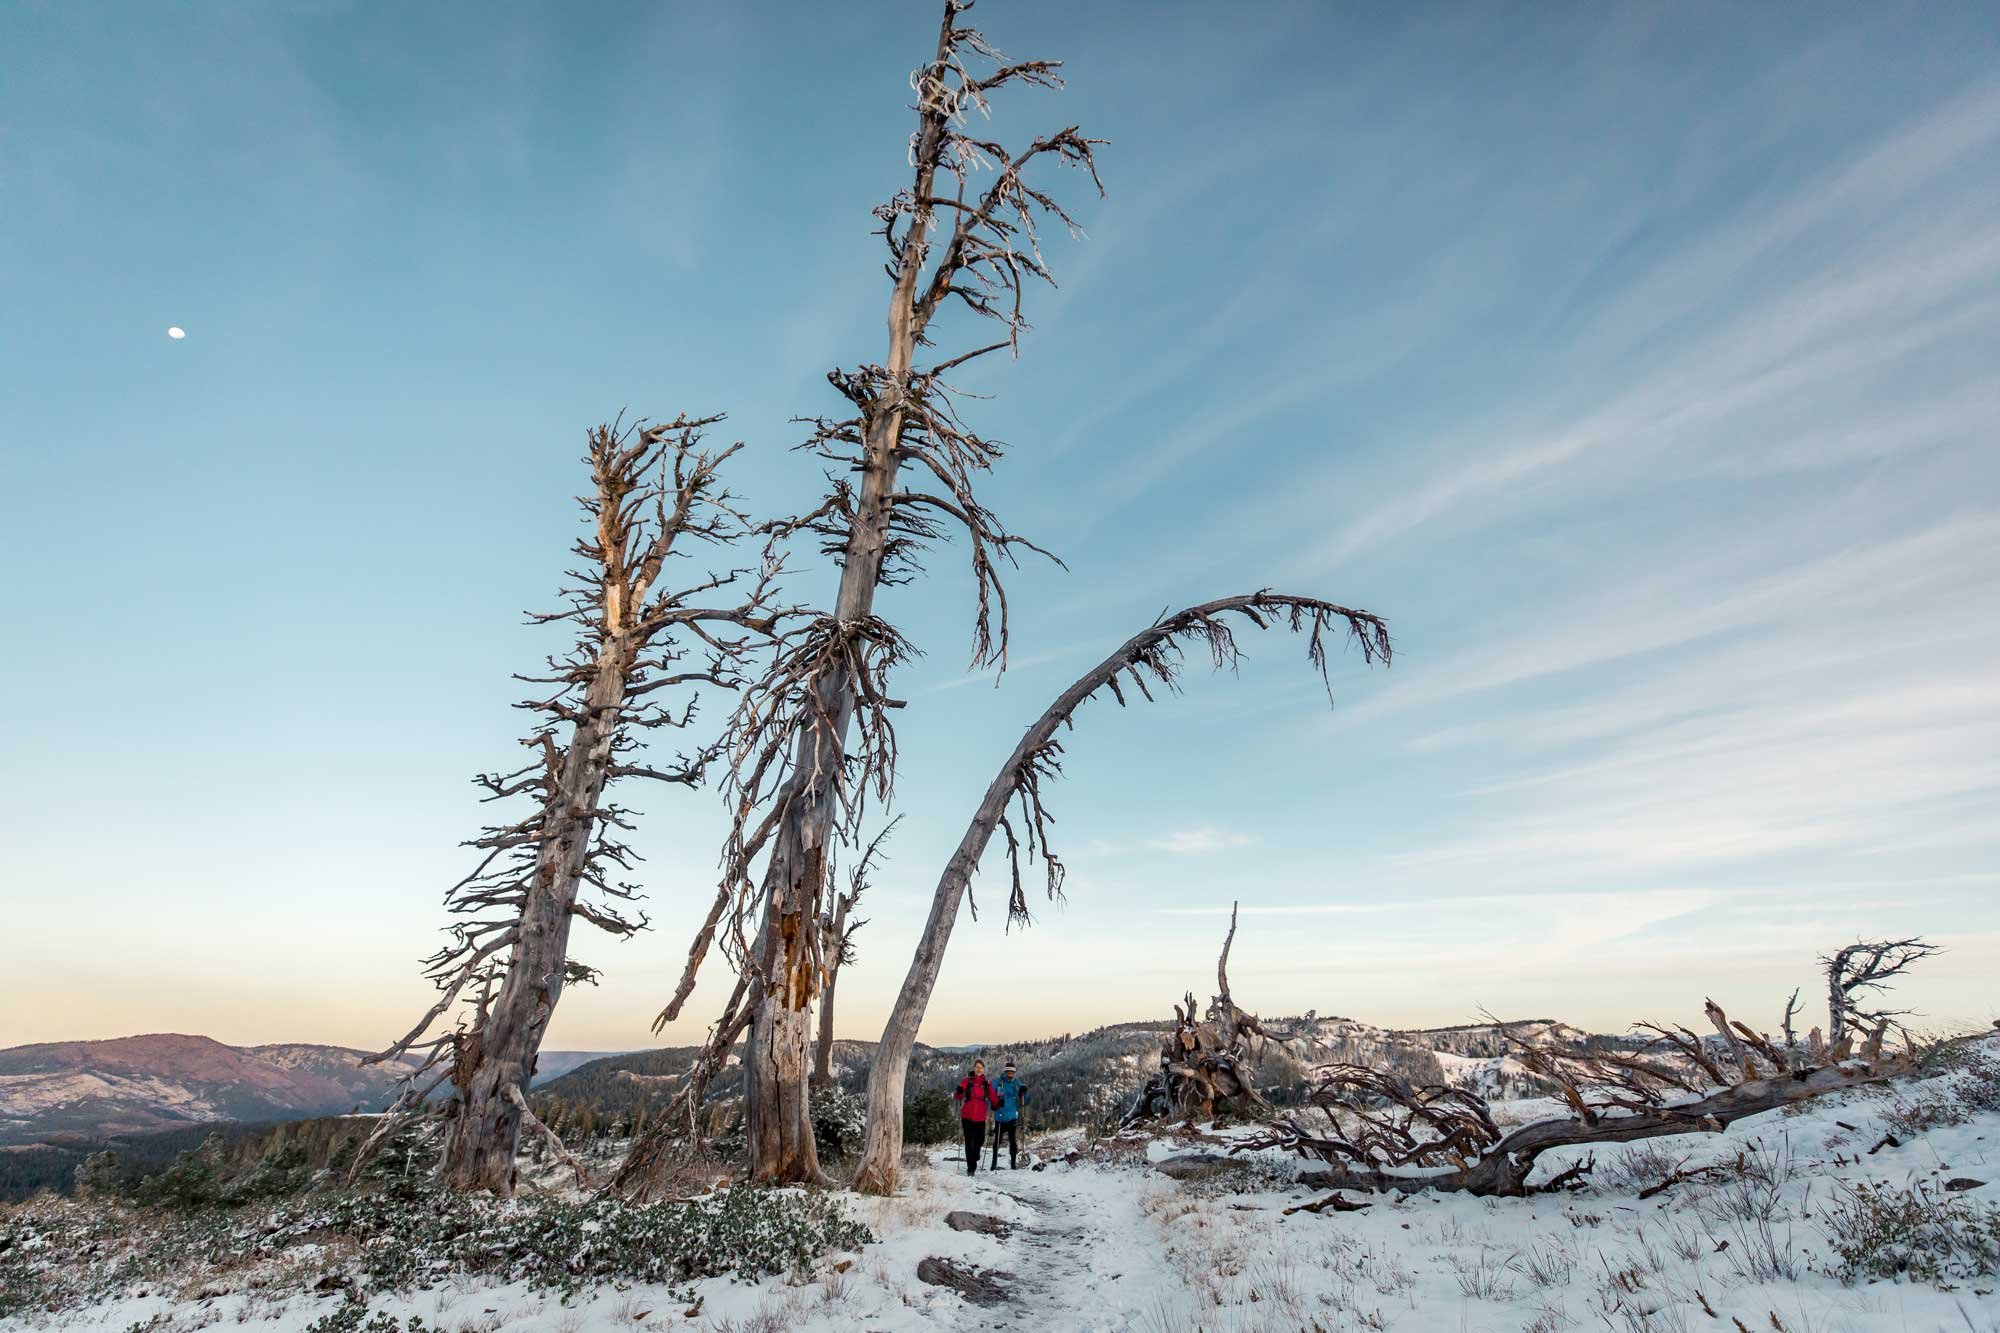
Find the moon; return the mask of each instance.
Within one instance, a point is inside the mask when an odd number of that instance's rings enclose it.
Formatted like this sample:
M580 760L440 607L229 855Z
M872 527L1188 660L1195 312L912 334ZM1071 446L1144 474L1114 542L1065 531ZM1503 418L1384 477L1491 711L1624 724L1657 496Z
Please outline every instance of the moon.
M173 326L168 328L167 335L170 339L179 340L184 339L186 335L185 330L178 326Z

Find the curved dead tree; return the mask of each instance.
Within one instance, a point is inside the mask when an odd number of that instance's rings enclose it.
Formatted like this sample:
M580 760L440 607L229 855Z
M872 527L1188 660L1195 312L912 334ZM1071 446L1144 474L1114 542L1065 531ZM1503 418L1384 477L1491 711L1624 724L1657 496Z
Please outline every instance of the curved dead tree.
M1163 1037L1159 1069L1148 1079L1122 1122L1127 1125L1171 1115L1190 1123L1231 1116L1260 1118L1273 1110L1254 1084L1255 1070L1267 1043L1290 1041L1292 1033L1269 1031L1257 1016L1241 1009L1233 999L1226 970L1237 927L1237 904L1232 904L1231 924L1216 966L1218 992L1199 1018L1193 991L1187 993L1184 1005L1175 1004L1176 1027Z
M885 802L894 784L895 750L887 676L911 649L874 610L876 590L913 576L929 541L955 530L966 536L977 590L973 664L1005 667L1009 623L1000 569L1031 543L1007 531L976 496L973 482L1001 456L1002 446L966 425L947 375L979 358L1014 347L1024 330L1023 289L1030 279L1050 280L1036 231L1049 218L1074 232L1073 220L1033 179L1044 166L1073 165L1097 185L1092 141L1070 126L1014 150L970 132L1001 88L1059 86L1056 61L1005 61L977 30L961 22L970 0L947 0L933 58L911 76L917 123L909 143L912 183L878 208L891 282L886 359L828 375L852 411L838 418L815 418L805 446L840 469L824 504L801 522L841 564L833 611L786 634L771 672L746 694L736 720L729 783L736 814L718 906L691 950L688 973L663 1015L675 1016L692 988L694 972L717 939L745 973L752 1020L745 1073L752 1178L773 1183L821 1180L807 1101L812 1049L812 1008L829 969L820 925L828 913L828 863L834 842L856 840L868 797ZM919 365L947 308L999 324L996 335Z
M1884 992L1893 979L1904 974L1912 964L1943 951L1919 937L1888 941L1860 940L1820 959L1828 981L1829 1039L1838 1043L1855 1026L1866 1028L1907 1016L1911 1011L1862 1007L1861 999L1867 992Z
M1511 1042L1513 1056L1554 1086L1571 1113L1501 1132L1485 1099L1458 1087L1418 1086L1380 1071L1343 1063L1319 1069L1311 1095L1312 1115L1287 1114L1265 1135L1232 1148L1232 1152L1279 1146L1326 1164L1301 1180L1337 1189L1461 1192L1517 1197L1532 1192L1527 1182L1539 1156L1550 1149L1721 1130L1737 1120L1841 1089L1884 1081L1913 1067L1915 1051L1885 1052L1883 1023L1856 1049L1852 1041L1787 1048L1730 1019L1711 999L1705 1008L1715 1034L1701 1037L1686 1028L1643 1025L1656 1039L1638 1051L1604 1051ZM1542 1190L1563 1188L1589 1169L1580 1162L1538 1187Z
M1207 644L1215 668L1233 667L1241 656L1228 617L1237 617L1260 629L1281 626L1306 636L1308 660L1329 687L1326 637L1342 634L1357 644L1366 662L1389 661L1392 652L1387 628L1378 616L1316 599L1266 591L1205 603L1163 618L1128 641L1066 689L1030 727L993 780L940 879L923 934L876 1051L869 1082L867 1129L854 1187L870 1193L893 1193L901 1154L904 1089L912 1048L940 970L961 901L995 831L1004 834L1010 863L1009 919L1026 922L1029 910L1022 878L1022 855L1043 859L1048 896L1060 897L1065 868L1048 843L1051 818L1043 802L1042 783L1060 776L1063 747L1057 736L1085 701L1104 690L1123 707L1127 688L1150 700L1154 689L1178 690L1185 644Z
M680 418L662 425L600 426L587 437L592 493L581 502L593 525L574 550L584 562L562 610L530 619L576 626L579 642L567 656L550 659L547 675L519 677L551 691L522 704L538 721L522 742L534 758L518 771L479 777L488 801L525 800L530 806L521 819L487 828L468 844L484 852L475 870L449 891L450 941L424 964L441 995L407 1035L369 1060L409 1059L414 1070L371 1144L424 1110L435 1092L449 1084L442 1175L453 1188L512 1193L517 1139L524 1123L553 1140L524 1101L542 1041L565 984L595 978L595 970L569 957L570 926L578 918L621 938L646 927L646 917L630 908L640 890L626 880L635 856L622 839L631 811L607 798L609 788L630 778L694 787L721 747L700 744L665 768L640 762L640 736L655 729L687 729L697 720L697 687L738 688L741 662L753 642L773 635L782 616L770 603L780 563L768 546L760 567L677 577L691 546L711 548L736 542L750 530L717 475L737 446L712 453L701 448L703 430L722 418ZM456 1006L461 1007L454 1027L436 1030Z

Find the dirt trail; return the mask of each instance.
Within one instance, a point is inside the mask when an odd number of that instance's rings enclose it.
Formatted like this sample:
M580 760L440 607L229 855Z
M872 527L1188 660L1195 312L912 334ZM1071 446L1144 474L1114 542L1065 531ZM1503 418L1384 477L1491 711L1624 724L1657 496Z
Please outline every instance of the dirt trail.
M958 1177L956 1194L965 1209L997 1213L1013 1223L992 1265L1013 1295L1006 1304L980 1310L977 1321L996 1329L1076 1330L1080 1333L1112 1333L1158 1327L1161 1303L1178 1296L1184 1284L1166 1266L1142 1203L1151 1182L1140 1172L1073 1171L1057 1166L1035 1173L1025 1164L1018 1170L981 1171L972 1178ZM994 1195L1004 1195L1026 1210L1028 1217L992 1205Z

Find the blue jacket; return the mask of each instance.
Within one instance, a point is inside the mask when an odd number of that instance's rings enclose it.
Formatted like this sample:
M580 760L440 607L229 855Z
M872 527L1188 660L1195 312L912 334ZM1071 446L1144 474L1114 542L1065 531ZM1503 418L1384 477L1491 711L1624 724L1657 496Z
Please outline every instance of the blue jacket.
M1002 1102L997 1113L997 1120L1004 1122L1017 1120L1027 1099L1028 1090L1025 1084L1010 1076L1004 1076L993 1082L994 1089L1001 1094Z

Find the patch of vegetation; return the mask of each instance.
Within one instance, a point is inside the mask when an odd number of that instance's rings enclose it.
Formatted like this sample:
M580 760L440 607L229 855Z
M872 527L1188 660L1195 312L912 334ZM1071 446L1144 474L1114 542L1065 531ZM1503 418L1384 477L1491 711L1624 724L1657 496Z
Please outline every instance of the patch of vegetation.
M1932 1129L1966 1123L1973 1117L1974 1109L1965 1103L1954 1088L1929 1091L1920 1097L1899 1099L1896 1105L1882 1114L1883 1121L1898 1137L1908 1139Z
M859 1150L863 1140L866 1118L866 1098L845 1089L835 1086L814 1091L811 1096L810 1110L818 1153L825 1160L840 1160Z
M1882 1114L1886 1125L1900 1137L1908 1138L1935 1128L1967 1123L1979 1113L2000 1111L2000 1058L1984 1043L1952 1042L1934 1048L1926 1054L1921 1092L1914 1096L1898 1095L1894 1106Z
M959 1137L958 1116L947 1093L941 1087L913 1093L906 1099L904 1119L904 1138L907 1143L926 1146L953 1141Z
M209 1202L210 1186L192 1167L158 1190L167 1203L138 1208L122 1202L80 1202L45 1196L0 1215L0 1314L107 1299L139 1286L191 1282L207 1271L230 1270L299 1255L338 1254L328 1273L365 1294L427 1286L449 1276L476 1275L571 1295L592 1281L643 1281L674 1285L723 1274L750 1279L801 1272L828 1250L858 1248L874 1238L829 1195L738 1186L697 1201L634 1207L613 1199L512 1201L466 1198L428 1187L286 1198L261 1204Z
M364 1304L346 1304L336 1311L305 1326L302 1333L443 1333L434 1325L427 1325L421 1316L412 1314L406 1323L383 1311L370 1315Z
M1660 1183L1685 1166L1688 1159L1686 1153L1676 1153L1657 1143L1643 1142L1610 1155L1594 1170L1593 1183L1602 1191L1624 1194L1633 1194Z
M1939 1285L2000 1272L2000 1207L1978 1204L1957 1195L1934 1193L1921 1183L1913 1187L1867 1182L1843 1187L1838 1200L1821 1216L1831 1248L1841 1261L1835 1273L1844 1281L1906 1278Z

